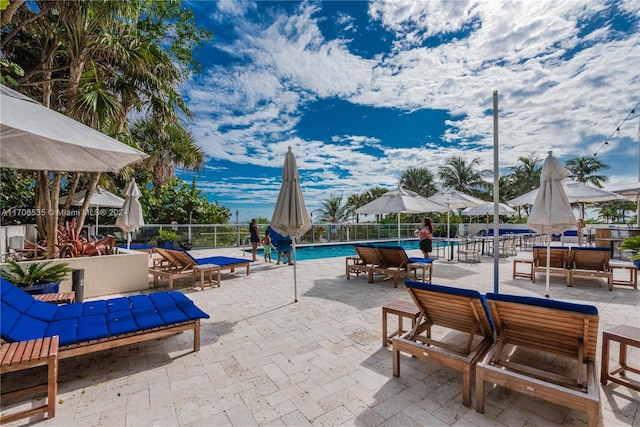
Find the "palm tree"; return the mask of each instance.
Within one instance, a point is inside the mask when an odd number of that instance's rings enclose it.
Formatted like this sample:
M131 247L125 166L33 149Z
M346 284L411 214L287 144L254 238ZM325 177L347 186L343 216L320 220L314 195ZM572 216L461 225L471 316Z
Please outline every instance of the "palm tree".
M417 193L425 197L429 197L437 192L434 175L427 168L419 167L417 168L409 168L400 176L400 185L404 188Z
M565 164L570 173L570 178L576 181L587 184L592 184L598 188L602 188L604 183L608 182L608 177L605 175L598 175L599 171L609 169L609 165L602 162L594 157L586 156L583 156L568 160Z
M354 217L357 224L359 221L359 215L356 210L367 203L366 198L366 194L352 194L347 198L346 207L348 216Z
M196 145L193 135L179 124L167 123L159 132L156 121L151 120L139 119L131 126L131 134L138 143L140 148L150 156L142 162L151 172L156 197L160 197L162 187L167 180L173 176L177 167L192 170L200 170L204 162L204 153L200 147Z
M513 179L512 184L515 188L514 191L519 195L526 193L540 186L540 176L542 168L541 163L542 160L535 152L525 157L521 156L517 158L521 164L517 166L511 167L511 175Z
M451 157L445 164L439 168L439 175L442 182L443 186L455 189L459 191L464 192L477 197L481 197L483 193L490 185L483 179L492 175L492 171L486 170L476 171L475 169L480 163L479 159L475 158L468 163L461 157Z
M332 196L327 199L321 202L321 208L317 210L320 215L319 221L323 222L336 223L340 223L346 221L348 217L348 210L346 205L342 205L342 196Z

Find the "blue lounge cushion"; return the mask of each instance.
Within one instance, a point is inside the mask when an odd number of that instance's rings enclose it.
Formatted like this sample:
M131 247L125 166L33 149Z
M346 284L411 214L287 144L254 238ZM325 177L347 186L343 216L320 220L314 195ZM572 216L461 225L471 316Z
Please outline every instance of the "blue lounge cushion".
M156 307L156 312L162 319L166 323L180 323L185 322L191 320L177 305L173 304L167 304L165 305L160 305Z
M207 314L200 309L191 301L181 301L176 303L179 309L191 320L195 320L201 318L204 316L209 317Z
M82 316L90 316L102 314L103 315L107 313L107 305L105 300L99 300L97 301L91 301L83 303L83 309Z
M53 320L57 321L62 320L75 318L75 319L79 318L82 314L83 310L83 303L73 303L71 304L67 304L58 306L56 313Z
M132 309L144 309L142 308L152 309L155 307L152 301L148 295L135 295L128 298Z
M1 285L0 291L0 295L4 296L5 293L9 291L13 288L15 287L12 283L7 280L3 278L0 278L0 287Z
M77 335L76 337L79 342L101 339L109 336L106 318L106 313L102 314L92 315L84 315L78 319L77 330Z
M451 287L441 285L425 283L416 281L408 281L404 283L406 287L411 289L411 288L434 292L443 293L477 299L482 299L482 295L478 291L474 290Z
M128 311L131 307L129 299L125 297L117 298L106 300L107 312L110 313L117 312L125 310Z
M3 299L1 304L0 317L0 331L3 338L8 337L11 331L18 321L21 316L20 312L7 304L5 304Z
M607 252L611 252L611 247L572 247L571 250L574 251L594 251Z
M410 257L409 257L409 261L412 263L424 263L429 264L433 263L434 260L431 258Z
M132 312L135 322L139 329L142 330L150 329L164 325L163 321L154 308L150 307L145 307L143 308L133 309Z
M218 265L222 267L230 265L239 264L245 264L252 261L248 259L222 256L212 256L214 257L200 258L195 261L200 265L211 264Z
M160 292L162 293L158 293L150 294L149 297L150 300L155 307L162 306L160 305L174 304L175 300L170 296L168 292Z
M53 320L57 311L57 305L53 304L35 300L31 306L29 310L29 314L35 318L47 322Z
M565 246L564 246L551 246L551 249L559 249L568 250L572 248ZM547 249L547 246L541 245L536 245L532 247L535 249Z
M21 289L15 286L11 285L11 289L8 289L6 293L5 291L2 296L2 301L6 304L12 307L22 313L27 312L31 306L35 301L33 297Z
M522 304L568 311L585 314L590 314L597 315L598 313L597 307L589 305L579 304L566 302L543 298L510 295L502 294L489 293L485 296L487 300L492 300L517 303Z
M77 336L76 335L78 318L67 318L62 320L55 320L49 323L47 328L45 332L45 336L52 336L59 335L59 345L62 346L78 342Z
M30 316L23 314L18 319L6 336L9 341L25 341L31 339L35 339L43 337L47 327L48 323Z
M137 326L133 318L133 316L130 310L114 312L107 313L107 324L109 336L115 336L135 332L138 330Z

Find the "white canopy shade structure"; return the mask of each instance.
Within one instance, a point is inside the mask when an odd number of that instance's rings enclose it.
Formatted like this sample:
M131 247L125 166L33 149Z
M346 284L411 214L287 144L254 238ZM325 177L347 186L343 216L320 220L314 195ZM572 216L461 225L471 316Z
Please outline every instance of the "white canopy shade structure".
M568 179L562 179L562 185L563 189L570 203L592 203L616 200L625 200L624 196L620 194L584 184L579 182ZM535 189L525 194L506 202L511 206L518 206L533 205L536 199L539 189Z
M138 199L142 195L134 179L132 179L129 184L125 193L126 197L123 204L115 224L126 232L127 232L127 249L130 249L131 236L131 232L136 230L145 225L141 205Z
M88 206L96 208L96 234L98 234L98 225L99 221L100 207L121 208L125 200L103 188L103 187L98 186L94 191L89 202ZM71 206L82 206L84 202L84 198L86 193L85 190L72 194ZM59 201L60 205L64 205L66 203L68 196L62 196Z
M396 189L389 191L378 198L355 210L358 214L363 214L414 213L442 212L449 211L448 207L430 200L414 192L402 188L399 185ZM400 215L398 215L398 243L400 243Z
M607 188L607 190L620 195L628 198L637 202L637 211L636 226L640 229L640 182L637 183Z
M292 240L294 287L294 302L298 302L297 295L297 270L296 247L296 240L311 228L311 218L306 208L300 184L300 177L295 158L291 147L288 147L288 151L284 162L282 176L282 183L270 225L276 231L283 236L291 236Z
M461 213L463 215L469 216L473 216L492 215L494 212L494 204L492 202L488 202L484 205L465 208ZM499 215L505 215L510 216L516 213L514 209L507 205L499 202Z
M32 170L88 172L114 172L149 156L100 132L51 109L47 108L33 100L3 85L0 85L0 104L2 112L0 116L0 138L2 145L0 152L0 165L10 168Z
M464 209L469 207L480 206L487 204L487 202L454 189L447 189L430 196L428 199L432 201L446 206L449 208L447 214L447 241L450 241L450 211L454 209ZM450 259L453 259L453 250L451 247Z
M569 175L569 171L549 152L548 156L545 160L541 173L540 191L538 191L536 199L533 205L532 212L528 219L527 224L531 229L542 234L559 234L568 229L576 226L577 222L561 181ZM550 249L551 239L547 239L546 291L545 296L549 298L550 262Z

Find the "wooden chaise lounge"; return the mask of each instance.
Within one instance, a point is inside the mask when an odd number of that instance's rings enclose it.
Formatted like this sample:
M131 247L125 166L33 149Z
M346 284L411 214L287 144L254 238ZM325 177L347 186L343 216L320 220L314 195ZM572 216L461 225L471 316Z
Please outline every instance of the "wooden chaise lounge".
M163 292L79 303L58 305L37 301L33 297L4 279L0 279L1 283L1 338L8 342L15 342L48 337L59 336L58 358L62 359L173 335L189 330L194 332L194 351L200 351L200 319L210 317L183 294L178 292Z
M409 272L409 264L414 263L419 263L432 264L434 259L428 258L409 257L404 249L399 246L384 246L380 245L375 247L375 248L379 255L382 264L371 269L371 283L373 280L373 274L380 274L392 277L393 279L394 287L397 288L399 276L408 276Z
M485 406L485 381L579 411L587 411L588 427L598 426L600 404L596 368L596 353L599 320L597 308L593 306L568 303L546 299L498 294L487 294L486 299L499 338L476 368L476 410L483 414ZM555 358L554 364L550 366L548 362Z
M567 286L571 284L571 276L570 249L567 247L551 247L549 252L550 268L550 274L562 275L565 277ZM533 246L533 257L532 280L534 284L536 281L536 273L546 273L547 269L547 247L541 246Z
M611 254L610 248L592 247L577 247L571 249L571 281L570 286L573 286L573 279L575 276L592 277L601 277L607 279L609 291L613 291L613 273L609 265Z
M381 265L382 261L378 252L374 245L354 245L354 249L355 249L359 257L346 257L346 273L347 279L350 279L350 275L354 274L357 276L362 273L367 274L368 282L372 282L372 269Z
M233 273L236 268L246 268L246 274L250 275L250 267L251 261L246 259L222 256L217 256L195 259L187 251L156 248L154 249L162 258L148 269L153 278L154 287L158 287L158 278L168 279L168 289L173 289L173 280L187 276L192 277L194 272L194 268L198 266L218 266L220 270L229 270Z
M415 327L410 331L393 339L393 376L400 376L400 352L404 352L420 358L429 359L449 368L462 372L463 376L463 405L471 406L471 387L472 373L475 366L493 344L493 328L481 294L477 291L409 281L405 284L412 298L421 311ZM453 339L437 339L432 336L432 325L448 329L448 332L462 332Z

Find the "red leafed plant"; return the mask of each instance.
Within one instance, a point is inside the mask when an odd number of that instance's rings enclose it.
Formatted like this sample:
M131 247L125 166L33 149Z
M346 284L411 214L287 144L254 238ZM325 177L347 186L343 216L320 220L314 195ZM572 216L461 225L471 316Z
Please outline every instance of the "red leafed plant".
M114 253L115 243L115 237L110 235L104 237L100 239L91 238L89 240L82 236L78 235L76 228L76 221L75 218L70 222L66 222L64 226L58 226L58 244L56 245L59 250L59 258L66 258L85 257L103 255L109 255Z

